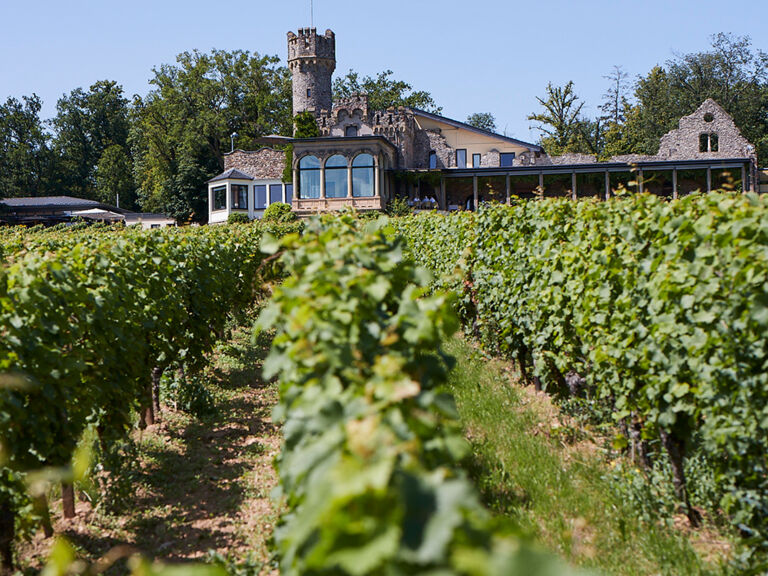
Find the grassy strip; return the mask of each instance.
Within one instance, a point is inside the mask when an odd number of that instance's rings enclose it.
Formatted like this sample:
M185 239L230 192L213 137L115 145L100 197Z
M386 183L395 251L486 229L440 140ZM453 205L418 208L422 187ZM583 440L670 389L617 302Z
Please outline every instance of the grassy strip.
M457 358L457 364L451 375L450 383L467 433L475 448L472 473L487 504L495 513L510 517L527 533L574 564L598 569L608 574L622 575L653 574L695 575L723 573L715 563L724 558L703 558L714 549L724 549L722 539L718 534L705 530L689 534L651 522L642 522L637 511L617 494L608 464L588 446L566 447L556 440L555 408L544 398L509 384L513 377L508 365L500 361L482 359L468 343L458 337L445 342L446 351Z

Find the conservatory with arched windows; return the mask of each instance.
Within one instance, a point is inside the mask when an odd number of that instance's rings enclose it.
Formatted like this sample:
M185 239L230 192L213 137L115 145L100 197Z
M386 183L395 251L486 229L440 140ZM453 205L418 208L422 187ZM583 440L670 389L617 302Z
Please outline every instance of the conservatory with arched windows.
M293 187L296 192L293 198L293 209L301 214L340 209L347 206L360 210L383 210L393 190L392 171L396 162L396 149L387 139L377 136L348 138L315 138L294 140Z

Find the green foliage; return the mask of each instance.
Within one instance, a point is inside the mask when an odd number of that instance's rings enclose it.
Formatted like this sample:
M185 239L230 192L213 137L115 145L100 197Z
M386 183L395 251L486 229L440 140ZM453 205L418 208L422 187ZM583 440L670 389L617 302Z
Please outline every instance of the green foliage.
M206 385L204 376L198 373L188 374L180 370L172 373L165 372L161 380L161 398L165 403L174 407L174 408L198 417L208 416L216 412L216 404L213 396Z
M491 132L496 132L496 124L495 117L490 113L485 112L483 113L474 113L469 115L466 120L466 123L477 128Z
M293 170L294 148L293 144L289 144L284 147L285 157L285 163L282 175L282 182L286 184L293 184Z
M631 196L609 202L553 200L483 208L473 222L474 250L461 266L470 279L461 290L477 307L476 325L487 347L516 358L526 374L539 379L549 391L568 395L565 374L583 374L585 393L607 406L615 422L638 428L645 439L658 439L665 445L674 473L678 500L686 500L685 455L701 453L715 483L707 492L721 494L719 506L735 526L759 539L768 534L768 474L762 457L768 444L768 383L764 363L768 352L765 272L768 268L767 203L756 195L690 196L673 203L648 195ZM427 220L415 220L418 225L405 228L413 256L439 274L456 265L459 250L435 263L430 255L441 252L444 241L464 233L457 227L447 231Z
M276 202L269 205L265 211L261 221L265 222L269 222L281 224L285 224L297 221L297 216L292 210L291 205L280 202Z
M545 98L536 97L540 105L544 108L544 112L529 115L527 119L538 123L537 129L545 135L540 142L549 155L560 155L566 153L596 153L599 145L599 123L593 123L589 120L582 117L581 112L585 102L579 102L579 97L575 94L572 80L562 87L554 86L549 82L546 89L547 94Z
M275 534L283 574L536 574L555 570L549 560L516 543L492 538L489 520L458 463L467 451L451 396L442 391L450 358L438 356L441 338L455 330L456 322L443 295L425 296L427 276L421 268L403 260L403 240L385 228L386 219L363 224L350 213L333 218L311 220L304 236L288 235L282 243L266 242L263 248L271 253L281 249L290 277L280 286L259 320L260 329L276 328L272 350L264 365L265 377L280 377L280 403L275 415L283 420L284 444L278 463L282 493L289 508Z
M320 136L316 118L312 112L306 111L297 114L294 118L294 138L312 138Z
M74 197L94 199L114 203L116 194L120 193L123 201L123 207L132 207L135 195L128 141L129 129L129 102L124 96L122 87L115 82L105 80L94 83L87 92L79 87L57 101L57 116L51 121L55 131L53 146L56 156L56 186Z
M176 362L183 362L190 377L199 371L229 312L245 308L254 299L256 274L262 258L257 249L262 230L253 226L155 230L150 232L90 227L81 231L8 232L1 237L8 257L0 272L0 323L5 329L0 343L0 453L2 464L18 474L43 468L68 469L81 434L91 425L99 431L99 441L106 446L125 437L131 425L132 411L151 402L153 373L161 373ZM199 407L200 392L188 392L189 406ZM15 484L2 484L0 491L13 491Z
M356 71L350 70L345 76L335 78L333 85L333 95L335 100L349 98L356 94L367 94L370 109L383 111L391 107L407 106L438 114L442 113L442 108L437 106L429 92L423 91L414 91L410 83L392 79L393 71L389 70L378 73L376 77L366 76L361 79Z
M387 206L387 212L389 216L396 217L409 216L412 212L411 206L408 203L408 199L405 197L399 196L392 199Z
M278 65L279 58L238 51L228 52L215 50L210 53L184 52L178 56L176 65L165 64L154 70L154 76L151 82L156 88L145 97L134 101L131 138L135 161L135 169L141 204L145 210L166 212L182 221L189 219L202 222L207 214L206 195L200 192L201 184L223 169L223 155L229 151L230 136L234 131L239 134L238 144L245 148L252 147L256 138L266 134L290 134L290 81L287 69Z
M39 116L42 105L39 96L33 95L29 97L23 97L21 101L9 97L4 104L0 104L0 189L3 197L20 197L32 195L37 196L47 192L50 182L52 155L46 133Z
M127 209L135 208L135 189L132 176L132 162L124 147L119 145L112 145L104 150L98 162L95 173L97 199L101 202Z
M227 219L227 224L246 224L250 223L250 219L247 214L240 212L234 212L229 215Z

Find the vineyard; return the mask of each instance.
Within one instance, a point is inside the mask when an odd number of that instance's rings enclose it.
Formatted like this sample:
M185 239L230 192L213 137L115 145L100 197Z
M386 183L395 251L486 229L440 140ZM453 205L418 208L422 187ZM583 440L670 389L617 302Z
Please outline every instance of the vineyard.
M460 326L489 353L513 360L524 381L548 393L564 408L608 430L614 450L647 474L663 465L670 470L676 501L694 529L706 518L732 525L744 544L732 569L761 571L768 528L766 338L768 319L768 210L761 197L712 194L669 203L644 194L601 203L553 200L484 207L478 214L421 215L374 222L346 214L315 219L304 225L251 224L151 232L87 227L81 230L0 230L5 265L0 270L0 450L0 551L3 568L14 565L15 528L32 519L51 532L47 499L52 481L60 485L64 516L74 516L75 484L94 466L82 449L84 436L95 435L104 466L117 457L134 429L152 426L160 412L160 383L174 378L179 398L193 401L210 352L225 335L227 322L264 300L255 333L270 334L272 350L264 362L263 378L276 380L280 398L273 416L282 423L283 444L278 459L280 518L274 533L274 553L283 574L569 574L572 570L536 547L486 507L467 464L473 454L448 383L456 362L444 345Z

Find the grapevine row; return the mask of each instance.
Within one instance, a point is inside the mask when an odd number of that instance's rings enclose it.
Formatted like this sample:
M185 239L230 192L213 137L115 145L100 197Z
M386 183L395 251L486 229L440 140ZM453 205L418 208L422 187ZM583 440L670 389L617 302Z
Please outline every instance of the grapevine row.
M274 298L260 316L261 329L277 328L272 350L264 365L265 377L279 377L280 401L276 415L283 420L284 444L279 461L280 487L288 507L274 536L283 574L445 574L482 575L565 573L569 572L514 540L492 535L491 521L458 463L468 452L453 400L443 388L452 359L440 353L440 342L459 325L444 295L424 295L429 277L425 270L403 259L403 241L379 223L362 224L349 214L310 223L304 236L287 236L281 244L266 242L264 248L270 252L283 251L282 260L290 275L276 290Z
M0 391L0 501L2 566L11 566L14 517L25 497L24 473L41 469L65 469L71 465L73 453L86 426L94 426L103 447L127 435L133 413L139 408L143 425L153 421L159 375L173 364L195 372L231 312L248 306L259 288L255 281L262 256L258 248L262 230L254 226L141 232L137 231L93 231L14 235L9 231L4 237L24 238L24 246L6 242L6 265L0 268ZM75 514L70 479L63 484L65 515Z
M454 270L451 282L476 309L475 326L488 348L516 359L527 377L554 393L588 395L600 400L629 438L638 442L640 458L647 439L657 438L670 456L677 494L688 505L684 462L693 447L707 455L722 497L720 507L742 532L763 541L768 534L768 301L768 198L753 196L715 194L689 197L671 203L646 194L602 202L549 200L505 206L487 206L475 216L468 235L466 216L419 216L397 221L398 230L408 238L412 259L429 265L436 274ZM459 237L470 239L468 256L450 242ZM691 520L697 521L697 511L687 507Z

